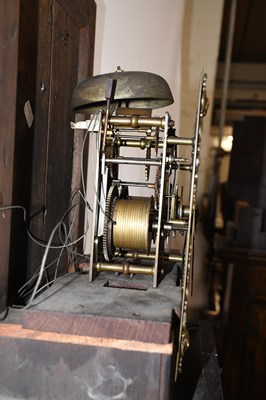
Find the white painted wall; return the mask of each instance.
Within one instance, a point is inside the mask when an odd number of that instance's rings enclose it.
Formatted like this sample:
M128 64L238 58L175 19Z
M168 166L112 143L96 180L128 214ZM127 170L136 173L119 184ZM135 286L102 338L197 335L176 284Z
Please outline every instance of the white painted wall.
M118 64L123 70L132 71L146 71L158 74L165 78L171 89L175 100L175 104L167 109L171 114L172 118L178 123L180 107L180 91L182 26L183 14L183 6L184 0L96 0L97 6L95 58L94 65L94 75L115 71Z
M185 0L184 5L184 13L182 39L181 70L181 91L180 114L180 130L183 135L190 135L194 127L194 118L197 100L197 91L201 68L208 74L207 93L210 100L210 107L207 115L204 121L204 133L202 141L201 163L199 189L199 199L205 189L205 178L208 165L208 157L209 147L212 142L209 137L210 131L212 112L212 100L214 96L214 90L220 39L220 35L224 0Z

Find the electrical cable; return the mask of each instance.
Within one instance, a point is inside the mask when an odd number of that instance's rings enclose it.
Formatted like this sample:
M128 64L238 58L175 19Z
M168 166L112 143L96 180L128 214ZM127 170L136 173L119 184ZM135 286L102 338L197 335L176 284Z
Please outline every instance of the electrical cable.
M25 309L29 308L31 306L35 296L40 284L43 275L44 267L45 269L45 264L49 251L51 247L51 243L55 234L55 233L59 227L63 224L64 224L61 220L60 222L56 224L56 225L52 231L48 241L47 246L45 249L44 255L42 261L40 268L39 275L33 291L28 303L27 304L24 308Z
M39 266L37 270L36 270L34 274L17 292L20 298L24 298L25 296L24 294L27 289L27 285L28 287L32 281L37 278L38 274L39 274L40 266ZM58 257L49 264L45 266L44 270L46 270L50 267L55 263L57 262L58 258ZM68 252L64 251L66 252L61 255L67 254L66 253Z
M54 279L56 279L58 271L60 261L62 256L63 251L63 247L60 251L60 253L57 259L57 261L54 275ZM65 224L62 224L63 229L64 227L65 236L66 234L66 239L64 243L63 244L67 247L65 247L67 251L68 256L69 258L69 249L67 245L68 237L69 233L70 235L70 230L67 235L67 232ZM61 237L60 233L59 232L60 239ZM60 232L60 230L58 231Z
M41 264L34 274L18 291L19 297L26 297L29 293L25 293L31 282L37 278L37 280L28 303L24 308L30 307L36 295L40 291L38 289L44 273L48 268L56 262L56 267L53 281L47 282L46 286L50 285L58 279L57 275L59 263L61 258L64 253L64 249L66 249L70 259L72 254L77 254L69 248L76 244L86 236L89 226L82 235L75 240L69 242L69 238L71 237L71 233L76 215L75 215L68 232L64 221L65 218L74 207L82 203L75 203L64 213L60 221L54 228L50 236L47 244L36 238L33 235L27 227L27 212L25 207L21 206L5 206L0 208L0 212L15 209L19 209L23 211L23 217L26 227L26 231L31 240L40 246L45 248L45 250ZM87 200L87 196L85 184L83 166L85 144L88 133L90 130L91 124L93 124L92 130L94 131L98 118L98 114L95 114L91 121L84 138L81 153L81 177L83 193L79 190L73 194L71 201L72 202L77 192L84 202L85 206L91 211L93 210ZM56 259L47 266L44 266L50 249L60 249L60 254ZM58 228L59 230L59 237L63 245L53 245L52 242L54 235ZM59 228L63 228L64 232L64 239L62 236ZM2 318L6 318L6 315Z
M47 245L35 239L26 226L27 233L32 240L39 245L48 249L61 249L59 256L48 265L44 267L41 274L41 267L43 263L41 265L36 271L32 277L18 290L18 294L20 298L24 298L26 296L25 293L28 287L33 280L37 278L38 275L42 274L51 266L56 262L57 263L55 273L54 280L47 283L49 285L56 280L59 262L61 258L67 252L63 253L64 249L68 251L71 246L78 241L73 241L67 244L67 242L71 233L71 230L73 226L74 220L71 225L70 229L68 233L65 225L63 221L67 215L73 208L82 203L76 203L70 207L64 214L57 226L58 228L61 224L64 230L65 236L65 240L61 242L63 242L62 246L54 246L49 243ZM23 217L25 224L27 224L26 209L22 206L6 206L0 208L0 211L6 211L12 209L21 209L23 212ZM80 238L85 236L87 232L84 233ZM71 251L73 255L76 252ZM80 197L84 200L83 196ZM78 194L81 194L80 190Z
M79 237L79 238L67 244L68 247L70 247L77 243L85 237L87 233L88 229ZM46 248L47 246L47 245L36 239L30 234L30 238L37 244L41 246ZM50 245L50 248L53 249L61 249L67 247L64 245Z
M72 275L70 273L66 273L66 274L60 276L55 279L54 279L50 282L48 283L50 284L47 283L36 290L35 296L42 291L47 287L52 284L52 285L56 282L67 276L68 276ZM28 303L23 309L25 309L29 307ZM72 273L75 274L76 274L76 272Z
M8 206L0 207L0 212L6 211L12 209L22 209L23 211L23 218L25 223L26 221L26 211L25 207L16 205L14 206ZM4 214L3 217L4 218L5 218Z
M68 257L71 258L70 255L69 248L67 245L68 240L71 234L71 230L72 230L76 215L76 211L75 210L75 214L71 223L68 233L67 232L64 226L63 224L63 226L65 235L65 239L64 241L61 235L61 231L59 229L59 237L63 245L66 246ZM82 204L80 203L75 203L74 205L70 206L68 210L66 211L61 219L62 223L63 222L66 216L79 204ZM61 256L61 254L63 249L61 249L57 265L56 270L56 274Z
M21 206L6 206L0 208L0 212L12 209L21 209L23 210L24 218L23 218L26 225L26 227L27 233L31 240L40 246L46 248L47 245L39 239L36 239L27 227L26 212L26 211L25 207ZM75 240L71 242L67 245L69 247L77 243L85 237L87 233L88 229L82 234L82 235ZM64 245L50 245L50 248L53 249L61 249L65 247L67 247Z
M46 272L48 268L56 262L56 267L54 276L54 280L56 279L60 260L63 255L64 254L68 253L69 257L71 258L69 254L69 246L67 243L69 237L73 226L74 220L73 221L70 228L68 234L66 228L66 227L63 221L69 212L79 203L76 203L70 207L64 214L59 223L61 222L64 229L65 236L65 240L63 241L59 231L59 235L63 245L60 251L60 253L58 257L52 262L47 266L44 269ZM27 295L23 295L27 289L27 287L33 279L35 279L39 273L40 269L40 267L39 267L31 279L26 283L18 290L18 295L19 293L20 297L24 297ZM66 249L66 253L63 253L64 249ZM48 284L51 284L51 281L49 281Z
M2 314L4 315L0 317L0 321L4 321L7 317L9 312L9 307L8 307L4 310L5 311L0 314L0 315Z

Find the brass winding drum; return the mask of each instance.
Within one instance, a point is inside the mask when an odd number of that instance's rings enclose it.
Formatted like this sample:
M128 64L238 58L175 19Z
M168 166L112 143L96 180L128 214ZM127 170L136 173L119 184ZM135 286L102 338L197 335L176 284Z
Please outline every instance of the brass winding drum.
M152 203L151 198L144 198L120 199L116 200L113 213L113 220L116 222L113 226L113 243L115 247L126 249L145 250L147 254L149 253L151 238L151 234L149 233L151 204Z

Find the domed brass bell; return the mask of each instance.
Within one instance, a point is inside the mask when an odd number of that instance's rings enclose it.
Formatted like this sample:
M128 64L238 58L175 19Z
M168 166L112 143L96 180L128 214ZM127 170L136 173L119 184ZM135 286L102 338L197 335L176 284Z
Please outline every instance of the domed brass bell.
M109 73L92 77L80 82L75 89L72 98L72 110L76 112L90 114L106 108L106 100L105 93L107 80L110 78L116 81L116 87L114 95L114 99L111 99L111 104L116 104L121 107L152 109L161 108L172 104L174 101L171 91L166 81L160 76L149 72L131 71L124 72L120 70L113 73Z

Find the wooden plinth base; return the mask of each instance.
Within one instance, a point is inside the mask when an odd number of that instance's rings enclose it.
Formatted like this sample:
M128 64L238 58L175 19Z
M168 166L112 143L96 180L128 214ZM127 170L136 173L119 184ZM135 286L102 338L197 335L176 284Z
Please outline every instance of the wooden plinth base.
M81 400L134 399L138 400L169 399L173 380L173 370L172 365L175 361L174 333L178 324L177 314L180 304L180 290L176 285L176 271L173 269L157 289L137 281L148 277L136 278L136 285L147 290L128 289L112 286L111 281L115 276L101 273L94 282L89 284L87 275L70 274L62 279L37 299L32 307L22 312L22 325L8 323L0 324L0 399L10 398L23 399L77 399ZM127 278L121 278L121 285L124 286Z
M123 287L127 280L132 285L132 279L128 277L121 277L116 280L116 287L111 286L114 274L101 273L93 283L89 283L87 275L71 274L63 278L55 285L38 298L33 306L23 312L22 327L29 329L85 336L118 339L129 341L139 341L147 343L166 344L172 342L172 331L179 325L177 316L180 306L180 288L176 286L176 272L174 268L155 290L146 284L147 290L127 289ZM150 277L133 277L137 287L145 287L145 280L150 281Z
M28 399L41 400L64 399L94 400L125 399L169 399L172 352L173 347L171 343L165 345L101 338L96 338L24 329L20 325L8 324L0 324L0 400L9 399Z

